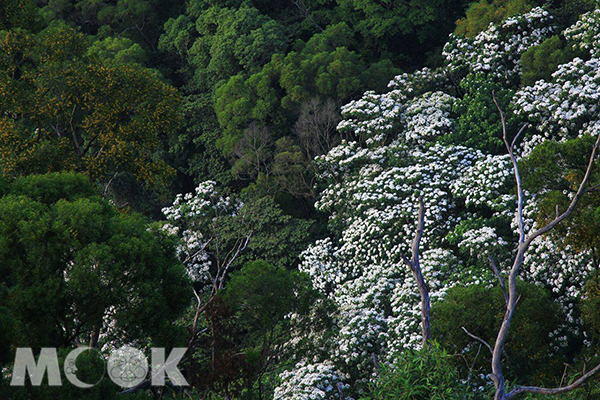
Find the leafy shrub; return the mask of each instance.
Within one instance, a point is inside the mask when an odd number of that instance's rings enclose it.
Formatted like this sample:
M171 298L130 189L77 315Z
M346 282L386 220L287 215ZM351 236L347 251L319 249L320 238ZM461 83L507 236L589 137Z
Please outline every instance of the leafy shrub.
M382 368L380 375L371 387L368 395L364 396L363 400L373 399L382 400L388 399L403 400L467 399L476 398L474 393L470 391L459 379L458 373L451 360L452 356L436 344L417 351L407 351L401 354L392 366Z
M462 327L466 328L469 332L493 344L504 315L505 308L504 297L499 287L490 288L485 285L473 285L466 287L455 287L449 290L445 299L436 305L432 319L433 336L449 351L465 354L468 360L467 364L473 365L475 371L479 366L483 374L489 369L490 355L486 348L481 348L476 356L479 345L463 331ZM530 283L518 282L518 290L520 298L507 341L505 367L507 376L522 379L537 378L548 371L561 370L560 365L549 365L549 346L548 339L560 322L559 310L547 291L540 287ZM554 353L554 362L560 359Z

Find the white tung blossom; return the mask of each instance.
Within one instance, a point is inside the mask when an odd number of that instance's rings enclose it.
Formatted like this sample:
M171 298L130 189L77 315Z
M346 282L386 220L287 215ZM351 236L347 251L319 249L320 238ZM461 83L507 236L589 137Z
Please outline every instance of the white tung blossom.
M314 242L302 255L300 270L309 275L315 287L337 306L333 337L319 344L319 352L299 359L295 367L280 376L282 383L276 391L276 399L339 399L341 389L345 398L360 397L361 390L374 376L374 356L382 363L389 363L397 352L420 346L420 299L415 281L401 258L401 253L408 254L416 223L418 198L422 195L425 205L425 229L421 251L421 264L433 304L442 299L449 288L458 285L497 283L484 258L488 255L495 256L500 268L507 268L516 245L516 200L512 165L508 156L487 154L464 146L443 144L440 139L454 130L457 99L443 70L423 69L393 78L387 93L368 92L342 108L343 120L338 127L349 138L328 153L315 159L320 196L315 208L329 214L330 237ZM598 110L600 89L599 60L594 58L587 61L576 59L559 67L551 82L541 82L517 92L511 107L535 125L537 134L526 136L518 155L526 157L533 147L545 140L580 136L600 129ZM519 80L521 54L554 33L551 15L541 7L523 15L509 18L499 25L493 25L473 38L467 39L452 35L444 49L448 70L455 74L481 74L485 79L506 84L515 90ZM573 307L592 269L591 255L568 248L557 248L548 236L535 240L525 259L522 277L550 290L568 317L549 339L552 350L567 346L567 335L580 335ZM593 54L597 47L598 13L592 12L585 15L564 34L572 40L587 41L581 45ZM535 197L526 192L525 230L535 229Z
M525 14L509 18L499 25L492 24L484 31L471 38L465 38L452 34L443 50L443 54L451 71L457 71L467 68L470 73L484 73L503 82L510 82L512 78L519 75L521 71L520 60L521 55L532 46L538 45L555 31L552 23L553 17L543 8L538 7Z
M593 57L600 56L600 8L592 11L582 14L576 23L572 26L566 29L563 33L563 36L580 49L589 51Z
M174 201L173 205L162 210L168 221L162 228L179 238L179 243L177 250L179 258L183 261L189 275L194 281L205 284L206 289L211 281L210 270L211 263L207 248L208 242L211 235L210 229L206 224L206 220L212 218L217 214L234 214L243 204L235 203L228 197L223 197L218 193L215 181L206 181L199 184L195 191L195 194L189 193L184 196L179 194Z
M595 58L585 61L579 58L573 60L560 66L558 70L553 73L551 82L540 80L532 86L524 88L516 94L514 101L514 108L517 114L522 114L534 124L537 134L526 138L523 147L524 156L528 154L534 147L543 141L549 139L561 140L581 136L589 132L590 127L596 127L600 118L600 59Z

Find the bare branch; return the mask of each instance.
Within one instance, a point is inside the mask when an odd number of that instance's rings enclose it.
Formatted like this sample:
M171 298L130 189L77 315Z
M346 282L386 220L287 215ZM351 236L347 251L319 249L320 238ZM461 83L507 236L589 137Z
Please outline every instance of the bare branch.
M419 249L424 229L424 216L425 210L423 198L422 194L419 198L419 209L417 231L416 229L415 237L412 244L412 261L413 265L419 264Z
M487 347L491 354L493 354L493 350L489 343L483 339L477 336L472 334L463 326L462 329L468 336L477 341L481 343L485 346Z
M421 322L423 341L423 346L428 345L431 338L431 324L430 320L431 306L428 287L423 276L420 266L420 256L419 258L420 244L424 229L425 208L422 195L419 198L419 209L417 226L414 238L412 242L412 253L410 261L404 254L400 254L403 261L411 270L417 284L421 299Z
M513 151L513 146L517 138L522 132L526 125L523 126L513 141L511 146L508 142L506 122L505 115L495 97L495 92L492 91L492 99L499 112L501 120L503 140L504 142L512 163L517 189L517 200L518 208L517 213L519 232L519 243L523 243L525 240L525 233L523 213L524 203L524 198L522 184L517 161Z
M593 369L586 373L581 377L571 384L567 386L558 388L546 388L531 386L518 386L516 387L508 393L507 398L510 399L516 395L522 393L529 393L550 395L554 395L563 393L571 391L581 387L591 378L600 371L600 364Z
M241 246L238 246L235 253L227 263L225 266L221 275L218 279L219 281L218 289L222 288L224 284L225 277L228 271L232 264L238 257L246 248L253 234L251 231L245 239Z
M182 262L184 264L188 263L189 262L199 255L200 253L204 251L211 242L213 239L214 238L210 238L207 242L205 242L201 248L199 250L192 254L187 256Z
M519 245L507 280L508 288L508 298L505 314L495 342L492 354L492 371L490 375L495 385L494 400L507 400L520 393L559 394L576 388L582 385L586 380L600 369L600 366L567 387L555 389L547 389L536 387L523 386L515 388L508 393L505 392L505 379L502 372L502 358L510 325L520 297L517 291L517 277L524 260L525 255L532 241L552 229L562 221L570 216L580 199L590 189L586 188L590 177L600 142L600 133L599 133L591 153L585 175L576 193L566 211L559 215L547 225L533 232L526 237L525 233L523 213L524 199L521 179L516 158L513 152L516 137L509 146L507 138L506 118L493 93L492 98L500 114L502 129L503 139L512 163L518 194L517 204L518 208L517 213L519 232ZM524 125L517 136L521 134L525 127Z
M412 272L414 269L413 265L410 259L407 258L404 254L400 253L400 255L404 263L409 267Z
M525 129L529 124L523 124L519 131L518 132L513 139L511 143L510 147L514 152L514 148L516 143L518 139Z
M488 259L490 263L492 270L499 281L503 294L504 295L506 304L508 304L509 300L509 297L506 288L505 284L504 279L501 275L497 266L492 256L488 254Z
M119 172L115 172L115 173L110 179L104 189L103 193L103 197L104 199L107 195L111 185L116 177L118 176Z

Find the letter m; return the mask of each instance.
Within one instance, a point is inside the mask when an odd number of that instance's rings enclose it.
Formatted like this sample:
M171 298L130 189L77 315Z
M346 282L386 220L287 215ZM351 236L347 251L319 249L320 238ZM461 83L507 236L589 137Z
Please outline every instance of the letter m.
M44 375L48 370L48 382L49 386L61 386L61 380L56 349L52 348L42 348L37 363L34 358L33 353L31 348L17 348L11 382L10 386L25 386L25 375L28 373L32 385L37 386L41 385Z

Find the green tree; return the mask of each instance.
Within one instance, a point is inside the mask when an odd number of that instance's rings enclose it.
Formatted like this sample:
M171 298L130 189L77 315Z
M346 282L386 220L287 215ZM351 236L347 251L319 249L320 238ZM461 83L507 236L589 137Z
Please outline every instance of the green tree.
M528 11L540 2L533 0L493 0L490 4L490 0L480 0L480 1L472 3L466 11L466 16L457 21L455 33L469 37L474 36L488 27L490 23L498 23L511 16L523 13Z
M0 169L5 176L18 176L30 173L44 173L50 171L73 170L85 172L94 179L106 183L117 174L128 173L151 186L166 182L175 172L157 156L162 146L162 136L171 134L178 121L179 97L175 89L161 81L154 71L130 64L117 64L84 56L88 48L86 38L75 30L59 24L47 29L36 35L18 30L0 33L0 108L4 111L0 120Z
M512 98L513 90L504 87L500 84L492 81L481 74L476 75L470 74L460 82L460 87L464 92L463 97L457 101L455 111L458 115L456 128L441 140L445 142L471 147L494 154L504 154L506 150L499 134L502 130L499 114L491 95L493 90L500 106L506 109ZM508 114L507 125L510 130L509 134L516 134L519 120L514 114Z
M376 57L386 53L397 56L400 51L410 56L419 57L419 51L423 54L445 40L447 35L453 28L454 22L462 13L467 1L426 0L412 0L408 1L394 0L383 2L368 0L338 0L339 8L336 12L336 20L348 22L361 38L361 50L365 52L373 52Z
M95 186L84 176L73 173L54 173L45 175L34 175L16 180L9 188L9 193L0 198L0 303L4 306L2 315L13 319L15 324L2 325L1 333L12 332L10 343L14 346L51 347L55 346L67 348L77 343L99 344L99 335L113 344L136 341L167 345L175 345L181 333L171 323L189 304L189 284L183 267L175 256L174 243L139 214L120 212L95 195Z
M294 334L299 335L300 324L309 322L306 318L317 297L306 276L296 271L290 271L263 261L254 261L245 264L240 270L233 273L230 280L208 311L210 332L199 339L207 344L199 347L195 359L200 360L200 369L195 377L201 385L236 398L254 398L267 395L268 391L273 389L268 383L283 362L291 356L284 346ZM214 354L216 348L216 356L211 357L211 350Z
M182 58L190 69L190 88L211 92L217 82L243 71L247 73L257 72L264 64L268 62L273 54L285 51L287 44L284 27L253 7L246 5L237 8L231 8L214 6L203 10L194 17L186 15L167 21L165 28L166 32L161 38L159 44L160 49Z
M104 60L110 60L117 64L124 64L144 66L148 58L143 48L138 44L127 38L111 37L104 38L106 39L96 41L88 48L87 55L93 58L94 57Z
M41 13L48 24L60 20L72 25L77 26L86 34L96 35L100 39L111 37L125 37L131 39L148 50L155 52L161 30L162 24L180 7L183 1L179 0L167 2L156 0L40 0Z
M5 30L9 30L13 28L34 29L39 27L40 23L38 12L38 10L33 0L3 0L0 4L0 31Z
M589 156L589 150L594 142L594 138L588 136L580 138L567 140L563 142L547 141L541 144L534 149L528 158L521 161L521 168L523 176L523 183L528 190L544 193L538 202L536 218L539 223L546 223L555 217L557 209L566 209L570 201L570 194L575 192L585 173ZM569 219L558 226L552 234L556 240L557 246L561 247L568 245L579 251L591 251L595 266L600 264L598 256L600 249L600 196L594 191L590 191L581 201ZM598 178L597 167L592 171L591 182L597 182Z
M219 143L226 153L231 153L243 130L253 122L263 125L274 126L280 131L288 129L301 112L303 105L315 98L332 99L338 103L342 103L357 95L375 82L386 81L399 71L386 61L369 64L356 52L345 46L353 42L351 30L346 24L342 23L327 28L323 33L317 34L305 43L300 41L296 44L295 49L286 55L276 54L261 71L247 78L241 74L234 76L216 89L215 108L220 124L225 133Z

